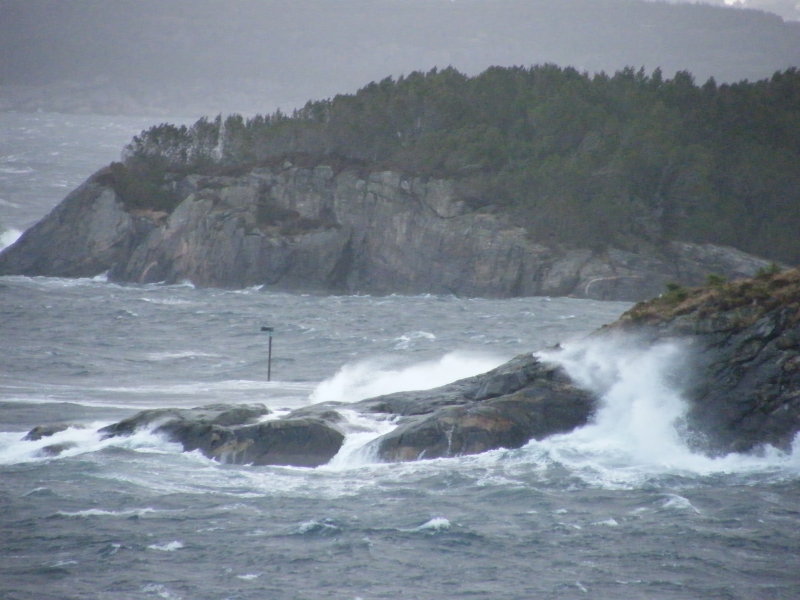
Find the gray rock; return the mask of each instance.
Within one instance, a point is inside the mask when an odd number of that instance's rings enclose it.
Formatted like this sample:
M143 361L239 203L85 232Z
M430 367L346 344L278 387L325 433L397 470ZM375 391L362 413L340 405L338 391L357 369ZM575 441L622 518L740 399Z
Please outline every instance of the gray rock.
M621 250L558 249L531 239L527 231L502 214L470 209L451 181L410 177L391 171L364 173L346 169L337 172L326 164L306 169L287 163L282 167L258 167L240 176L170 175L172 188L182 200L170 215L142 211L127 213L102 170L67 197L55 210L0 255L0 274L90 276L107 271L112 280L143 283L192 281L195 285L237 288L260 285L273 289L330 293L426 293L492 297L544 295L637 301L659 293L669 280L698 285L711 272L730 277L753 274L768 263L730 248L677 242L638 254Z
M143 411L100 430L106 437L129 435L138 429L149 428L182 445L185 451L199 450L206 456L226 463L264 465L284 465L312 467L328 462L340 449L344 436L332 423L321 418L297 417L256 422L270 411L262 405L210 405L191 409L156 409Z
M135 217L124 210L121 201L112 189L99 183L96 177L92 177L70 194L42 220L24 233L15 243L0 254L0 275L15 274L73 277L89 277L107 271L114 265L126 259L150 225L148 219Z
M397 393L359 402L353 406L361 411L382 412L404 417L399 427L373 442L379 457L390 462L473 454L496 448L518 448L530 440L571 430L587 423L595 408L595 400L590 394L574 386L561 368L544 363L527 353L485 374L464 379L433 390Z
M669 338L683 338L691 341L693 373L684 391L689 407L686 419L686 431L689 443L697 450L713 455L750 451L766 444L788 451L800 428L800 271L795 269L769 278L739 281L715 290L699 290L682 305L669 310L659 306L658 300L635 307L609 330L633 330L645 334L650 341Z
M518 448L532 439L541 439L557 433L567 432L586 424L595 410L595 402L591 395L567 383L544 379L511 394L455 406L445 407L421 418L407 421L375 442L380 458L391 461L403 461L475 454L498 448Z

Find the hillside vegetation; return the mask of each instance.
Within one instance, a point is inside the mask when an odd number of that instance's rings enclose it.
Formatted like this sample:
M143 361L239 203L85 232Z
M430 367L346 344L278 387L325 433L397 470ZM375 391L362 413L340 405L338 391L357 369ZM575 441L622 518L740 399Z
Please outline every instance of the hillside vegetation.
M245 119L238 115L201 120L190 127L161 124L138 135L126 150L125 166L115 165L116 177L134 191L148 188L130 181L159 181L166 171L238 171L259 164L302 156L308 161L397 169L414 176L454 178L462 197L475 209L507 213L536 239L551 244L603 248L611 246L638 251L674 239L730 245L778 261L800 264L800 82L800 72L794 68L776 73L770 80L719 85L712 79L698 86L688 72L677 72L672 78L629 68L610 75L581 73L574 69L547 65L528 68L491 68L472 78L451 68L373 82L355 93L309 103L291 115L277 113ZM128 193L132 205L146 205L153 194Z

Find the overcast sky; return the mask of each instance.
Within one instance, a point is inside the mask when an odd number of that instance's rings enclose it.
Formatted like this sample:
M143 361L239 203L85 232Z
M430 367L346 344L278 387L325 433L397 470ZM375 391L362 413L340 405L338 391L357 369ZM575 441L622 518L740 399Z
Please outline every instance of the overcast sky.
M488 67L553 63L590 72L613 72L628 66L651 71L658 66L669 77L679 70L689 70L700 84L712 76L719 82L764 79L778 70L800 65L800 22L787 23L772 14L721 7L732 0L714 0L718 6L689 6L695 2L615 0L0 0L0 109L147 114L261 112L302 106L306 101L349 92L383 77L452 66L472 76ZM750 7L794 9L794 0L745 0Z

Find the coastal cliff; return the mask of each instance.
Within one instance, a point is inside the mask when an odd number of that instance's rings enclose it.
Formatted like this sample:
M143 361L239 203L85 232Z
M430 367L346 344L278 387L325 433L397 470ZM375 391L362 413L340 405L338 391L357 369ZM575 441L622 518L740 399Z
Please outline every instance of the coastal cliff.
M397 171L370 171L325 165L301 166L286 160L279 165L253 168L235 175L166 175L159 191L174 199L172 212L129 205L111 167L98 171L0 256L0 274L88 277L107 272L112 281L145 283L190 281L196 285L235 288L264 285L267 289L329 293L425 293L496 297L547 295L636 301L657 294L669 280L697 286L712 272L728 277L749 276L769 263L730 247L672 241L646 251L634 252L613 248L597 249L566 247L535 239L507 215L470 204L452 180L406 176Z

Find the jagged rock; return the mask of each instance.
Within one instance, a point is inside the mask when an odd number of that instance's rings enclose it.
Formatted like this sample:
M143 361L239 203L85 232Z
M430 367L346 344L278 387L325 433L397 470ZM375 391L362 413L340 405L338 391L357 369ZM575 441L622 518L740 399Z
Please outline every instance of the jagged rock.
M453 181L405 176L393 171L362 173L352 167L335 170L331 166L299 167L287 161L282 167L258 167L238 176L169 175L164 182L180 201L171 214L127 209L114 188L109 169L99 171L10 247L0 253L0 274L91 276L107 271L112 280L143 283L191 281L199 286L240 287L263 285L273 289L343 293L431 293L489 297L564 295L602 299L637 300L657 294L669 280L697 286L711 271L726 276L751 275L768 263L730 248L677 242L639 253L620 250L557 249L531 236L501 213L475 209L459 196Z
M632 330L645 335L652 341L672 337L688 338L692 343L694 374L683 393L689 403L687 421L691 444L697 449L714 455L753 450L767 443L787 451L800 428L800 271L795 269L787 272L702 289L686 290L637 305L605 331Z
M532 439L540 439L558 433L567 432L587 423L594 410L594 399L589 394L569 385L552 386L541 382L513 394L470 404L443 408L423 418L409 421L376 441L379 456L385 460L401 461L475 454L498 448L518 448Z
M124 261L139 240L142 223L123 209L122 203L115 191L99 182L97 173L70 194L43 219L22 234L15 244L0 254L0 274L16 274L69 277L81 277L94 276L107 270L113 264Z
M467 404L514 393L542 379L567 382L566 375L556 366L542 363L531 353L521 355L486 373L466 378L429 390L400 392L363 400L352 406L362 411L384 413L401 416L411 416L428 414L440 408Z
M472 454L496 448L518 448L530 440L568 431L587 423L594 410L595 399L588 393L575 387L561 368L541 362L531 355L523 355L485 374L461 380L434 390L398 393L364 401L355 405L366 410L402 415L405 419L399 427L374 441L378 454L383 460L402 461Z
M344 438L343 434L328 421L318 418L288 418L259 422L254 422L270 412L262 405L210 405L191 409L154 409L145 411L99 430L108 437L129 435L138 429L149 427L182 445L185 451L199 450L208 457L228 463L262 465L284 465L312 467L328 462L339 450Z
M233 429L230 436L222 438L211 447L205 446L198 446L206 455L227 463L262 465L284 465L306 467L315 467L329 462L339 451L345 436L330 423L319 419L307 418L290 418L264 422L260 424Z

